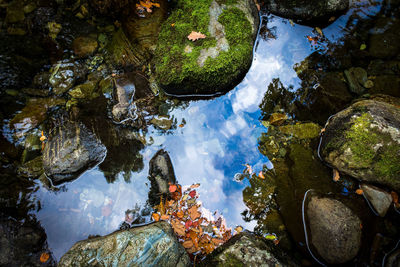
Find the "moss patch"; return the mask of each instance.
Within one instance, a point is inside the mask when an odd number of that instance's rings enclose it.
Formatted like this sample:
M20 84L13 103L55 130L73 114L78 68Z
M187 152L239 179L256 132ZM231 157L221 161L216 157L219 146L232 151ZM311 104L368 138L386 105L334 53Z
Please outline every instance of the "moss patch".
M225 37L228 41L229 47L229 51L220 51L217 57L214 58L208 57L202 67L199 66L198 60L201 50L217 46L217 40L212 36L208 30L210 18L209 12L212 1L210 0L199 1L191 0L182 0L178 2L177 7L163 24L159 37L154 60L156 79L159 84L168 92L177 93L214 93L212 92L223 90L237 80L238 76L247 70L251 63L253 39L252 38L252 28L243 11L230 5L219 15L218 20L225 28ZM200 39L194 42L187 39L187 36L193 31L200 32L208 36L204 39Z

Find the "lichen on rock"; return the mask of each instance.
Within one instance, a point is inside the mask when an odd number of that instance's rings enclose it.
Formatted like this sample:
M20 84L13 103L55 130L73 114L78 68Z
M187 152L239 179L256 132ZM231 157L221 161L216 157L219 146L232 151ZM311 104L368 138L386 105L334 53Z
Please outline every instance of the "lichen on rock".
M201 1L186 1L180 0L176 2L176 7L164 23L160 32L154 59L156 80L167 93L179 95L202 94L213 94L232 88L244 75L250 66L252 58L252 49L258 25L258 16L254 16L254 3L248 0L228 1L217 1L213 0ZM206 38L190 42L187 37L192 31L199 32L206 35Z

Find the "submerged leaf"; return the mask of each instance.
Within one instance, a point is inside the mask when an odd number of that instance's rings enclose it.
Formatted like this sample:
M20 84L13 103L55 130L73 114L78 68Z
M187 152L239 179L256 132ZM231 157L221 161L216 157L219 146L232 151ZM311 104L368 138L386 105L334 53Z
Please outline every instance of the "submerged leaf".
M49 253L45 252L43 252L40 257L40 262L44 263L48 261L50 257Z
M363 194L363 190L362 189L358 189L354 192L356 192L356 194L361 195Z
M339 172L335 169L333 169L333 181L337 182L338 180L339 182L340 176Z

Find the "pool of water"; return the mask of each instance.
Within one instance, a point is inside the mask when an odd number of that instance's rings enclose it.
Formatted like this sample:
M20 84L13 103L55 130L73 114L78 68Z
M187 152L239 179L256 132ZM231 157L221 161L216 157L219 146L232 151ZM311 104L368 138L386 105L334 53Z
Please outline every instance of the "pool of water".
M248 163L257 174L265 165L268 169L274 167L268 158L258 151L258 139L262 133L268 131L261 122L261 111L259 106L272 80L278 77L284 86L294 91L301 87L301 81L293 67L314 52L325 53L333 46L340 46L355 24L354 16L359 20L369 18L380 11L380 2L356 1L350 10L327 27L322 29L326 38L317 44L313 43L308 37L318 36L318 32L313 28L296 24L287 19L261 13L262 23L254 49L254 55L251 67L243 81L232 90L224 95L209 100L183 100L184 105L172 106L168 113L180 126L165 132L151 126L145 136L147 143L139 152L130 154L128 149L122 157L139 157L143 164L138 170L127 173L119 173L116 180L110 182L98 166L87 171L74 181L64 184L57 191L47 189L37 179L30 188L29 200L36 205L36 209L31 209L30 214L36 217L46 232L49 249L57 260L78 240L86 239L90 235L103 235L117 230L124 219L126 210L145 207L150 184L148 178L149 160L161 148L167 151L171 157L177 179L180 185L201 184L198 190L203 207L223 215L229 227L240 225L249 230L253 230L257 221L245 221L241 213L247 208L243 201L243 189L249 185L248 180L238 181L234 176L243 172ZM147 222L151 219L145 216Z

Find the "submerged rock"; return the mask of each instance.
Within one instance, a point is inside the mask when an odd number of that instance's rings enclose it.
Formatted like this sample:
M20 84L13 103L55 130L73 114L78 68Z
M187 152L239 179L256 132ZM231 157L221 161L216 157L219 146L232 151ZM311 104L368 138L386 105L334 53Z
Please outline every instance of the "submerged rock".
M366 184L362 184L361 187L362 190L364 195L371 204L376 212L380 215L379 216L383 217L385 216L387 211L391 205L393 200L391 194L377 187L370 185Z
M177 1L176 7L163 25L159 34L154 63L155 67L156 80L167 93L179 95L196 95L213 94L231 89L242 79L249 68L252 60L252 51L258 25L258 17L254 2L249 0L225 1L209 0L205 1ZM187 37L192 31L203 33L207 37L192 41Z
M350 91L358 95L362 94L365 90L365 87L368 86L367 81L368 81L367 76L367 72L363 68L357 67L355 68L351 68L347 70L344 71L344 73L348 82L349 87Z
M383 102L371 100L365 100L356 103L344 110L334 115L329 121L321 141L320 154L323 159L335 168L362 181L368 181L388 186L398 191L400 191L400 107Z
M178 242L170 225L165 222L158 222L153 224L148 225L115 232L106 236L93 238L77 242L61 259L58 266L86 266L90 265L103 266L180 266L178 267L190 266L190 259L183 247Z
M57 185L76 178L85 171L101 162L105 157L107 152L106 148L96 136L92 133L82 124L69 122L61 126L57 127L51 132L43 152L43 165L46 175L52 180L53 184Z
M349 6L349 0L282 0L264 0L263 2L266 4L267 10L276 15L292 19L300 20L300 22L306 22L324 19L324 16L327 22L330 16L336 13L342 12L347 10Z
M320 256L329 264L340 264L351 260L357 255L361 245L361 220L349 208L339 201L331 198L312 196L308 203L305 211L307 214L308 220L309 234L311 237L309 240Z
M169 183L174 184L176 183L176 178L174 172L173 166L170 158L167 152L162 149L156 153L150 161L149 166L149 174L148 178L151 183L151 187L149 193L149 202L151 206L158 204L160 200L160 195L165 199L167 194L169 193Z
M232 238L225 244L221 247L217 248L213 253L207 256L200 266L299 266L291 257L282 251L270 241L256 236L248 232L242 232Z
M84 57L89 56L95 52L98 46L97 40L98 39L90 37L82 36L75 39L72 44L75 55L79 57Z
M58 62L51 70L51 75L49 81L53 88L54 95L61 95L66 92L71 88L72 88L75 83L77 79L82 78L86 73L85 68L81 66L78 62L74 62L69 59Z

